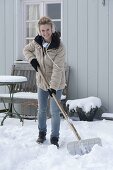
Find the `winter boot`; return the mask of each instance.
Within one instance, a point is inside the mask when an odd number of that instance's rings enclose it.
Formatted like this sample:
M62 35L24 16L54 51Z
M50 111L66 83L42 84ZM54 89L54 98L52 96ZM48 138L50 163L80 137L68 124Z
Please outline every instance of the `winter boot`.
M59 148L58 139L57 137L51 137L50 141L51 143L52 144L57 146L57 148Z
M39 135L38 138L36 142L39 143L43 143L46 139L46 133L42 131L38 133L40 134Z

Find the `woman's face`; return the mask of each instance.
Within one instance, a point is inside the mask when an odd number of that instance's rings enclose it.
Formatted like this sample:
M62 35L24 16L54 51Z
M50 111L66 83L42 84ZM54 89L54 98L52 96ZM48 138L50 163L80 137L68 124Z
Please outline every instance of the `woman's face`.
M46 40L44 41L51 42L52 29L51 26L52 25L46 24L42 25L40 25L40 32L41 36Z

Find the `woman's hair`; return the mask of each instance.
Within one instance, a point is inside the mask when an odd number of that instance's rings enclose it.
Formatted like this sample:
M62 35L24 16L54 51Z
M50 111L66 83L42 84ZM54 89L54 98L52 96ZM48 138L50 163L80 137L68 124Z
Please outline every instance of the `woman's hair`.
M55 26L51 19L48 17L44 16L41 18L40 19L38 23L39 33L40 31L40 26L43 25L47 24L51 26L52 30L52 33L55 33Z
M51 26L52 32L52 41L56 44L56 48L58 48L60 45L60 32L56 32L55 30L55 26L53 22L49 17L48 17L45 16L41 17L38 23L38 28L39 32L38 30L40 36L40 26L43 25L47 24Z

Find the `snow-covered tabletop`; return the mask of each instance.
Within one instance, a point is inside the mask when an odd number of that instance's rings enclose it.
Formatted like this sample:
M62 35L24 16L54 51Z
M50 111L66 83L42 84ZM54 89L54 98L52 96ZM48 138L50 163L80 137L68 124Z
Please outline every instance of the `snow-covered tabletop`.
M17 83L26 82L27 80L27 78L23 76L15 76L11 75L7 75L5 76L0 76L0 85L8 85Z

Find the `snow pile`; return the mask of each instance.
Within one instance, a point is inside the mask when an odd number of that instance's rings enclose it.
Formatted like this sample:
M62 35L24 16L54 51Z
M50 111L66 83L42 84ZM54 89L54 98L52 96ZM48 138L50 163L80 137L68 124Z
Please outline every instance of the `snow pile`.
M96 97L90 97L86 98L73 100L68 100L66 103L66 104L69 108L69 111L73 110L78 111L76 110L77 108L77 107L82 109L83 111L87 113L91 111L90 110L97 107L98 108L100 108L102 104L100 98Z

